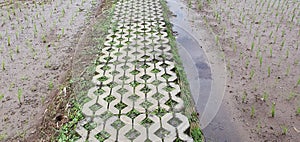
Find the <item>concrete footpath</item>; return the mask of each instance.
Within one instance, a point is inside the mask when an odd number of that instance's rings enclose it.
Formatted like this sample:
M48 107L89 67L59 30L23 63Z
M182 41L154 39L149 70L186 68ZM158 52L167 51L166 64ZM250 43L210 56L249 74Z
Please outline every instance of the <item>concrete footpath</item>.
M189 141L193 139L184 133L190 126L187 117L183 115L184 103L180 96L180 87L177 82L177 76L175 72L175 62L172 55L163 15L163 9L159 0L121 0L116 3L111 26L98 60L100 64L96 68L96 74L93 78L94 87L90 89L87 95L91 100L84 105L82 110L86 118L78 124L76 131L82 137L77 141L82 142L88 141L91 142L103 141L116 142L129 142L134 141L143 142L149 141L158 142L162 141L167 142L171 142L176 140Z

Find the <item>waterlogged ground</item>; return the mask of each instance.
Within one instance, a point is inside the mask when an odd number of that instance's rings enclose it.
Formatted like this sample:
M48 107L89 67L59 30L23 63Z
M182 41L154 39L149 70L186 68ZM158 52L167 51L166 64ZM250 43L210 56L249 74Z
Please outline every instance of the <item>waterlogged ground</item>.
M296 0L256 0L251 1L229 0L206 1L202 0L185 0L187 6L196 11L201 17L195 17L190 21L196 29L198 24L205 24L215 37L215 41L225 54L224 58L226 61L228 74L225 93L223 103L227 105L229 114L230 120L239 125L245 130L241 135L241 141L245 140L254 141L296 141L300 139L300 74L300 40L300 2ZM217 134L211 134L208 140L217 141L225 141L216 136L212 136ZM215 129L222 129L219 126Z
M0 0L0 63L1 65L0 72L0 141L3 140L9 141L16 138L21 140L30 134L36 132L35 126L40 124L43 115L46 110L47 104L56 94L64 94L57 91L60 87L59 84L65 81L71 66L72 55L74 54L76 45L78 38L83 33L82 29L87 23L85 20L89 17L91 8L101 1L85 0L48 0L26 1L18 1Z

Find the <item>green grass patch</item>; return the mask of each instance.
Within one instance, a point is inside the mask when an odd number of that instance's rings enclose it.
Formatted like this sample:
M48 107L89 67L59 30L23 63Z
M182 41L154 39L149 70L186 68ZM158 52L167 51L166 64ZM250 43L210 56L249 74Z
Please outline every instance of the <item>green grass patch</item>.
M80 137L75 131L76 126L78 122L84 119L84 115L82 114L80 104L78 102L74 101L73 102L74 107L71 110L71 112L68 117L70 121L64 125L62 127L59 131L59 135L58 136L57 141L62 142L71 141L75 141L79 139Z

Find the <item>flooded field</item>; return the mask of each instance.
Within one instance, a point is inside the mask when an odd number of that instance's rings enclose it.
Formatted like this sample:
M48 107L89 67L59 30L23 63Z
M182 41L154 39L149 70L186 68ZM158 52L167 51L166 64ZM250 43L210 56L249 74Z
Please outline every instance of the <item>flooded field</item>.
M295 141L299 139L300 119L300 67L299 63L300 59L299 43L300 35L300 1L290 0L278 1L274 0L248 1L227 0L227 1L178 0L176 1L168 1L171 10L175 20L171 21L174 25L174 31L178 31L178 42L180 46L182 42L180 36L189 37L189 34L197 33L193 40L199 43L198 47L203 48L207 58L208 64L212 73L212 82L200 83L199 99L195 100L205 136L207 141ZM208 51L215 49L223 53L215 52L215 55L223 58L226 65L226 83L222 84L226 87L224 97L219 89L219 96L214 98L214 100L222 100L222 103L214 103L222 107L210 107L207 97L211 98L212 93L208 91L211 86L211 91L217 89L212 85L216 78L213 75L222 72L214 73L213 69L213 65L216 61L211 59ZM214 114L211 121L203 121L206 116L203 106L207 102L205 107L210 108L210 112ZM176 25L176 19L185 19L177 23L184 23L183 25L190 28L184 32ZM205 56L202 51L193 50L192 54L189 54L192 61L194 55ZM189 41L185 48L193 48L193 42ZM196 63L205 61L205 59L197 58ZM205 72L209 74L209 69L200 71ZM179 7L172 10L172 5ZM197 70L197 65L195 64L193 70ZM201 104L197 103L198 100L203 100ZM193 76L196 77L201 80L201 76ZM201 95L204 91L207 95ZM201 89L204 85L206 89ZM206 30L210 32L202 32ZM216 109L217 113L213 113Z
M57 0L19 1L0 0L0 61L1 65L0 74L0 114L1 118L0 125L0 140L11 141L14 139L22 140L32 133L36 133L36 126L40 124L48 103L54 96L64 93L59 93L63 86L60 86L66 79L70 72L72 57L76 49L75 48L79 38L84 32L83 28L88 24L86 20L91 14L91 10L98 2L90 0L69 0L67 1Z

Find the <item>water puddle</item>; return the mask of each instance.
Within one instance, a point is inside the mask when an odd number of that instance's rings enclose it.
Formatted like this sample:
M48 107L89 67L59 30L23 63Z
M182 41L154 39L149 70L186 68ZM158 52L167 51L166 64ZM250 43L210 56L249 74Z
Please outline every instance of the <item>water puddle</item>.
M193 20L196 13L186 7L182 1L178 0L167 0L169 8L173 13L175 15L171 18L171 22L173 25L173 30L179 34L176 36L178 48L178 51L183 63L184 68L190 85L191 91L197 110L199 113L200 124L207 141L240 141L240 136L238 131L233 122L229 109L224 102L222 102L224 94L226 77L226 70L224 60L219 60L215 57L218 53L214 51L210 51L212 47L206 43L207 33L200 30L195 30Z
M203 50L195 38L190 34L182 28L177 25L174 25L173 30L179 33L177 37L176 37L178 45L178 51L181 57L183 64L185 70L188 78L193 97L195 101L195 104L197 104L196 108L198 112L203 112L207 101L210 93L212 80L211 71L207 58Z

